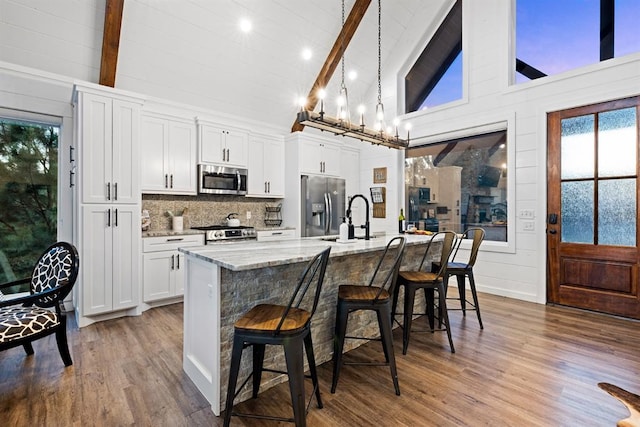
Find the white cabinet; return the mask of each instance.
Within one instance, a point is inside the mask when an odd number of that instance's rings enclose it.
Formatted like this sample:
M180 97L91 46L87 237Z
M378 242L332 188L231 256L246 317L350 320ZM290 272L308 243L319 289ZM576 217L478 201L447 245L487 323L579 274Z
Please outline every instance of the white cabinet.
M283 198L285 193L284 186L284 140L281 138L256 134L252 134L249 139L249 150L251 154L248 160L248 192L247 197L264 197Z
M151 113L143 113L142 120L142 148L141 157L142 181L141 185L143 193L197 195L196 151L195 124L193 120L183 119Z
M258 242L259 241L273 241L290 240L296 238L296 231L293 229L279 229L275 230L261 230L256 232Z
M305 173L336 176L340 176L340 149L339 145L326 142L321 142L314 140L310 140L300 139L301 146L300 167L300 172Z
M199 119L198 124L199 148L199 163L220 165L234 167L247 168L248 154L248 132L243 130L205 122Z
M184 295L184 255L177 250L181 247L198 246L204 245L204 235L182 235L180 236L148 237L143 239L143 298L146 303Z
M80 169L81 179L76 180L81 187L81 203L139 203L140 198L138 161L140 104L93 93L77 92L77 137L80 153Z
M88 316L132 308L139 304L140 265L140 213L138 205L108 205L86 204L81 209L81 232L80 257L81 261L80 278L82 286L82 315Z
M438 213L436 217L438 218L440 231L447 230L452 230L456 232L462 232L461 225L460 209L461 187L461 172L462 168L457 166L438 167L439 185L438 183L439 193L437 196L437 206L440 208L446 208L446 213Z

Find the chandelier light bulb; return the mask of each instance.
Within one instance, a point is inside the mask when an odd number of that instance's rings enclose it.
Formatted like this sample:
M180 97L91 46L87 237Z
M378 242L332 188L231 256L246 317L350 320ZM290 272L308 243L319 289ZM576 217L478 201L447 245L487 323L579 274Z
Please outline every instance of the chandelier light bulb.
M307 99L304 97L299 97L298 99L298 103L302 112L305 108L307 103Z

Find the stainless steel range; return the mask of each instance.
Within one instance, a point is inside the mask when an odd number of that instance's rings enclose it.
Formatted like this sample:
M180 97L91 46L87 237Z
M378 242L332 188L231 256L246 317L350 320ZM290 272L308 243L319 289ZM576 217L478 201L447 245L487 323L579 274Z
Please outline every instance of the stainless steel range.
M233 227L221 225L212 225L214 226L192 227L192 229L202 230L205 231L205 243L222 241L245 240L250 240L258 238L254 227L242 226Z

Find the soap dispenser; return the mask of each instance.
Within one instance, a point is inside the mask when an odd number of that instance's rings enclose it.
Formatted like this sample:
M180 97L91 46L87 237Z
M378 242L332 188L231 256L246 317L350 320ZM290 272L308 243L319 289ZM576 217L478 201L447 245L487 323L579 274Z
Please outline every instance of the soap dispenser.
M343 221L340 226L339 229L339 239L340 241L344 241L348 240L349 228L349 227L346 222L346 218L344 217L343 216Z
M354 225L353 225L351 217L349 217L348 230L348 240L354 239L355 237L355 232Z

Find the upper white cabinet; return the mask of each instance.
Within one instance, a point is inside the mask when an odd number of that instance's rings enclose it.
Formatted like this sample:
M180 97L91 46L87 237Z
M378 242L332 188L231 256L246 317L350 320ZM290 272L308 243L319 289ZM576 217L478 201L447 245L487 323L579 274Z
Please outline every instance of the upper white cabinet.
M300 172L305 173L333 176L340 176L340 149L339 145L322 141L318 141L314 139L308 139L300 138Z
M142 116L141 158L142 180L142 192L164 194L182 194L193 195L197 194L195 121L189 119L185 119L153 113L144 112Z
M220 165L234 167L247 168L248 160L248 132L241 129L234 128L204 121L199 119L198 122L199 146L199 163Z
M115 203L130 204L139 203L140 195L138 160L139 122L141 104L88 92L77 91L77 133L81 159L80 166L81 179L77 181L81 188L81 203Z
M284 184L285 175L284 166L284 139L276 137L256 134L252 134L249 139L249 151L251 154L248 159L248 192L247 197L264 197L283 198L285 193Z

